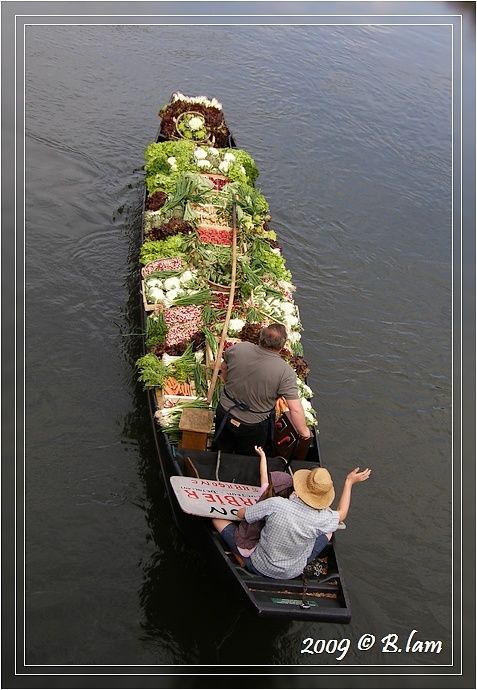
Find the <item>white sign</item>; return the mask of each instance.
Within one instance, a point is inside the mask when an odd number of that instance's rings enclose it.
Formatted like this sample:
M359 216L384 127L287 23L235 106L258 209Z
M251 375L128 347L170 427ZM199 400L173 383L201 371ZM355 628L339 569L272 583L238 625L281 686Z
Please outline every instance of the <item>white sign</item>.
M170 480L181 509L186 513L206 517L214 517L232 520L238 520L236 514L239 509L256 503L261 494L260 487L227 482L178 476L171 476Z

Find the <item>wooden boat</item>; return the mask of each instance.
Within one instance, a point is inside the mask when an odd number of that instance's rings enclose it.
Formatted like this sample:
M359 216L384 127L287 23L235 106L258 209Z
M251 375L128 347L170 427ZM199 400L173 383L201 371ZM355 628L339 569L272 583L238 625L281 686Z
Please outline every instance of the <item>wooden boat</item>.
M146 386L158 459L166 484L174 521L187 538L213 555L214 572L220 568L246 597L259 615L321 621L348 622L351 617L349 600L338 561L335 536L315 564L307 568L303 576L290 580L277 580L250 574L226 548L207 517L199 517L186 513L181 507L171 483L170 477L198 476L201 481L213 485L223 483L259 486L258 460L252 461L250 457L220 453L210 450L211 430L187 427L171 431L171 427L164 423L164 419L178 414L181 421L187 416L186 411L200 402L202 411L213 408L210 394L206 400L205 390L182 388L177 396L166 392L164 361L174 363L172 352L178 357L186 344L182 341L178 344L172 339L168 355L167 339L174 326L170 326L155 352L151 352L150 327L154 319L160 321L162 328L168 314L177 304L166 299L158 292L152 294L160 296L154 304L151 299L151 275L159 277L165 287L164 276L171 276L173 264L161 263L162 258L171 258L167 255L147 262L148 256L142 256L141 296L144 334L144 352L146 357L154 354L158 361L160 385L154 385L154 372L147 374L145 369L149 362L156 363L152 358L138 360L142 380ZM162 251L161 240L151 240L151 218L155 213L162 223L167 224L171 211L170 199L177 193L170 178L179 179L176 156L167 155L169 168L165 167L164 155L189 149L186 143L178 147L148 147L146 154L146 175L147 189L145 189L142 237L142 248L158 242ZM161 109L162 123L155 142L159 145L182 141L178 123L184 123L184 113L190 113L190 118L200 116L209 106L218 111L216 101L173 94L169 103ZM268 458L269 470L284 470L292 472L298 469L311 468L321 464L318 436L313 425L312 442L299 459L293 456L297 451L290 434L286 414L281 416L285 445L290 444L285 457ZM208 141L193 143L199 149L223 152L233 153L243 161L249 162L236 146L223 118L214 112L215 119L207 133ZM234 182L226 165L218 167L217 159L215 169L205 171L218 195ZM221 341L214 353L209 338L205 346L205 363L199 365L204 367L209 395L211 391L212 366L221 358ZM192 237L194 242L199 241L204 218L199 214L204 203L194 206L199 219L183 240ZM150 202L158 188L168 200L157 211L150 213ZM181 203L172 208L173 217L183 222L186 217L184 198ZM253 232L263 232L266 240L271 239L266 222L259 218ZM231 287L224 285L217 290L214 281L208 279L208 286L215 297L222 289L227 294ZM205 158L192 159L197 172L204 173L205 166L196 164ZM271 314L262 314L261 324L277 319ZM176 272L190 269L194 265L183 263ZM155 157L157 150L162 156L160 164ZM204 197L196 196L202 202L208 199L206 190ZM223 182L226 172L229 177L228 182ZM195 283L196 294L202 294ZM190 359L191 353L187 350L185 354ZM246 243L240 249L246 252ZM202 352L200 343L196 350ZM301 352L299 346L293 352ZM151 184L152 175L157 176ZM250 175L248 182L254 182Z

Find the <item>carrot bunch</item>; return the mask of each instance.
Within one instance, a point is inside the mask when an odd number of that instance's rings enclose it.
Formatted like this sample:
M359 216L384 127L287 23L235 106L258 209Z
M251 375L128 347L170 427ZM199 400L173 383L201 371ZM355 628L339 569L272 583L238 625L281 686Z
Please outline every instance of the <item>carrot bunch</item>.
M179 382L176 378L172 376L169 376L164 379L163 391L167 395L188 396L192 396L192 391L191 384L184 382Z

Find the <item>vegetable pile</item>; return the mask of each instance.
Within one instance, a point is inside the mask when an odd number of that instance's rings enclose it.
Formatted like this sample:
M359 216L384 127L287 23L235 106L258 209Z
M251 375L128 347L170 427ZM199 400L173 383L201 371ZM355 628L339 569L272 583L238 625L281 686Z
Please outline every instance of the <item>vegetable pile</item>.
M296 372L299 392L308 426L317 426L316 416L310 401L313 393L305 381L309 371L301 343L302 328L298 308L293 299L295 287L277 241L276 233L269 228L270 212L266 199L255 186L259 171L252 157L245 151L231 147L230 134L224 120L221 104L215 100L176 93L160 111L162 137L169 140L150 144L145 150L146 198L144 217L144 239L140 252L143 297L147 312L145 338L146 354L137 361L139 379L146 388L157 390L158 409L155 418L173 444L180 438L179 421L184 407L208 407L206 398L225 316L231 277L232 213L234 203L237 223L237 270L235 296L224 350L240 340L258 343L261 327L273 322L282 323L287 328L288 338L281 354ZM278 416L287 410L286 401L277 400L276 411ZM216 406L221 391L218 384L211 407Z
M163 106L159 112L161 119L161 134L168 139L172 139L178 136L185 136L186 132L200 132L201 136L196 139L210 137L210 142L221 147L228 146L230 134L225 122L222 110L222 105L215 99L210 100L204 97L188 97L178 91L172 95L170 103ZM189 125L177 126L178 119L189 112L193 112L192 117L197 117L198 121L191 124L189 118Z

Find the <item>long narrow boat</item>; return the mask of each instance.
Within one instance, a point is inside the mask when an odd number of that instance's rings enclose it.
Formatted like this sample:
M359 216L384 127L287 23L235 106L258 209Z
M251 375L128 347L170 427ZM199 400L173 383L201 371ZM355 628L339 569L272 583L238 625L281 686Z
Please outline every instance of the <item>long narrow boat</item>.
M274 232L269 229L270 216L268 204L254 184L259 172L250 154L238 148L226 124L221 105L217 100L174 93L159 113L162 122L156 140L146 148L144 207L140 256L144 352L137 364L148 398L158 459L166 484L173 518L180 529L198 546L210 552L260 615L324 621L349 622L351 615L349 600L337 557L335 536L317 561L299 578L282 581L250 574L224 546L209 518L187 514L179 502L170 479L190 477L208 487L259 486L258 458L212 452L213 415L221 390L221 380L215 377L223 349L241 340L257 342L260 328L274 321L287 326L289 337L281 354L295 369L306 420L312 430L312 442L304 451L299 449L287 416L285 400L277 401L277 429L281 426L281 452L268 460L269 470L294 471L321 465L316 416L310 401L312 393L305 380L308 370L300 340L301 325L298 308L293 299L294 288ZM234 232L238 238L237 282L233 281L230 270Z

